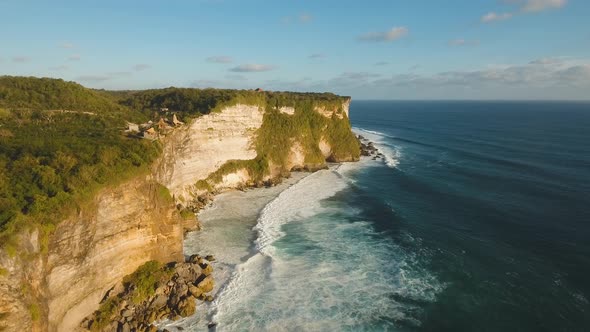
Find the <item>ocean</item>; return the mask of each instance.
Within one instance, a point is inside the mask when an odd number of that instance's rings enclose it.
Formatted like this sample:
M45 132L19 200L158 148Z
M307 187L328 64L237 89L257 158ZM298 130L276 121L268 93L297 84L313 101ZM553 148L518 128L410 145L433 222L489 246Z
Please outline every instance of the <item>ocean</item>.
M209 251L221 255L215 270L223 276L218 280L216 301L201 310L201 316L172 324L192 331L205 330L208 322L216 322L216 331L590 331L590 103L537 102L433 102L353 101L350 112L354 131L375 143L386 159L342 164L292 181L284 191L231 194L203 215L204 231L190 234L185 243L185 253ZM249 204L250 213L229 213L233 209L242 210Z

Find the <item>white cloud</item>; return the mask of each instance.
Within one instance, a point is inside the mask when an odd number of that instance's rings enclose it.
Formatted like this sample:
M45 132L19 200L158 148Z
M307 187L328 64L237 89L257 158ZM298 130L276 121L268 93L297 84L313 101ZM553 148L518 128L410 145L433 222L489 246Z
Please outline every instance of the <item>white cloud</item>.
M151 65L147 64L137 64L133 66L133 70L136 71L143 71L151 68Z
M389 62L383 61L379 61L381 62L377 62L373 65L378 66L384 66L389 64Z
M428 74L424 74L408 69L405 72L386 76L368 72L345 72L330 79L309 81L287 81L277 80L266 82L276 90L317 91L333 91L337 93L364 98L398 98L421 99L583 99L589 99L587 92L590 88L590 58L555 57L555 58L536 59L520 64L489 65L473 70L457 70Z
M314 18L312 14L306 13L302 13L296 16L286 16L281 18L281 22L284 24L299 23L304 24L312 22Z
M583 85L590 87L590 59L580 60L555 58L550 61L546 59L535 60L523 65L513 65L491 66L479 70L469 71L453 71L443 72L431 75L399 74L387 79L378 80L372 83L379 85L402 86L420 88L436 86L442 87L457 86L463 86L469 88L481 88L487 86L515 86L533 88L556 86Z
M74 48L74 45L72 43L68 42L64 42L62 43L58 46L65 49L69 49Z
M206 59L207 62L216 63L229 63L233 62L233 59L231 57L227 56L211 56Z
M246 81L248 80L245 76L237 74L228 74L230 75L225 75L225 78L229 80L238 81Z
M111 72L106 75L110 77L112 78L127 77L132 76L132 73L128 71L121 71L117 72Z
M481 17L480 21L483 23L491 23L496 21L500 21L507 20L513 17L513 13L503 13L489 12Z
M65 65L61 65L57 66L51 67L49 69L53 71L64 71L69 69L69 67Z
M374 42L388 42L397 40L406 36L409 32L408 28L404 27L394 27L388 31L382 32L371 32L361 35L357 39L361 41Z
M78 54L74 54L68 57L69 62L70 61L77 61L81 60L81 56Z
M307 13L304 13L298 16L299 20L302 23L307 23L312 21L313 20L313 16Z
M449 46L475 46L479 45L479 41L477 40L473 40L457 39L453 39L455 40L450 40L448 43Z
M107 81L119 78L125 77L129 77L133 75L133 73L128 71L121 71L117 72L110 72L105 74L97 75L82 75L76 78L77 81L89 82L94 83Z
M262 72L274 70L276 67L271 65L261 64L244 64L230 69L230 71L235 72Z
M321 59L326 57L326 55L324 54L318 53L314 53L316 54L312 54L308 56L308 58L313 59Z
M543 11L549 9L555 9L563 7L567 4L568 0L527 0L522 9L523 11L528 12L536 12Z
M15 63L25 63L30 61L30 58L26 56L16 56L12 58L12 61Z

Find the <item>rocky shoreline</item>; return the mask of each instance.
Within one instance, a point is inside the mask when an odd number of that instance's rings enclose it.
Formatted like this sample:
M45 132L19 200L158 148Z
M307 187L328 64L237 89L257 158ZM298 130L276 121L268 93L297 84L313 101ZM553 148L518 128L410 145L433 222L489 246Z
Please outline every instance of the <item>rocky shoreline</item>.
M370 141L361 135L358 135L357 137L360 143L361 151L361 156L368 157L372 157L372 160L384 160L385 156L375 147L373 142Z
M207 294L213 290L214 284L211 262L216 259L210 255L204 257L193 255L184 262L180 263L172 262L164 266L154 261L146 263L133 274L125 278L122 283L114 287L104 297L99 308L96 312L81 323L81 329L88 331L123 332L145 332L168 331L158 329L155 322L167 319L174 321L194 314L198 301L213 301L213 296Z
M214 283L211 262L215 260L211 255L206 256L192 255L182 263L172 262L162 266L154 271L148 271L148 279L155 276L148 295L138 301L137 297L138 291L145 291L142 280L133 280L137 274L142 274L142 269L150 263L157 264L156 262L148 262L132 275L125 278L123 282L109 290L101 302L100 308L95 313L84 320L80 326L83 330L89 331L122 332L167 332L167 329L159 329L156 323L165 320L175 321L195 314L198 301L213 302L213 296L208 294L214 289ZM216 195L221 192L214 191L200 194L185 208L195 214L194 222L186 220L183 226L186 232L201 230L201 225L196 216L200 211L212 203ZM367 139L358 134L357 138L360 144L361 156L370 157L374 160L384 159L383 154ZM249 186L236 189L243 190L250 188L274 187L290 176L284 174L279 177L255 183ZM328 164L292 169L296 172L314 172L328 168ZM209 323L208 328L214 328L216 323Z

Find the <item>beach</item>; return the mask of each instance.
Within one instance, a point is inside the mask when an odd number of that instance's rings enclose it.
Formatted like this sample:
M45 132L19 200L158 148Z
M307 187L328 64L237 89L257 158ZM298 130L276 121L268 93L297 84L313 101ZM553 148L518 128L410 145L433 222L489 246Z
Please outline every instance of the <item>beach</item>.
M271 187L249 189L244 191L230 191L216 195L212 204L200 211L198 215L202 230L187 234L184 244L184 250L186 257L195 254L213 254L217 260L213 262L215 282L215 287L212 293L214 297L217 297L230 278L237 265L244 262L256 252L253 244L258 234L253 228L257 223L258 217L262 209L282 192L310 174L303 172L293 172L289 178L283 179L282 183ZM202 303L195 315L176 322L166 322L162 325L172 330L176 327L181 327L192 331L208 329L207 325L212 322L216 303Z

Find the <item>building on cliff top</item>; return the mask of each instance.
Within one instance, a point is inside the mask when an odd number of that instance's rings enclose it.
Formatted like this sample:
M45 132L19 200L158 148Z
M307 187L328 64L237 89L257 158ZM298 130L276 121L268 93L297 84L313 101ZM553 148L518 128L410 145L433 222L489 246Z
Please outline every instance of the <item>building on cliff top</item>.
M176 115L177 114L173 114L172 123L175 126L179 126L184 124L183 122L179 121Z
M158 134L157 133L153 127L152 127L142 132L142 137L145 139L155 140L158 138Z

